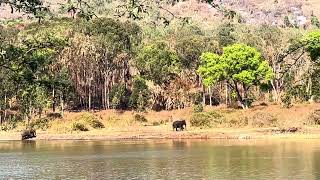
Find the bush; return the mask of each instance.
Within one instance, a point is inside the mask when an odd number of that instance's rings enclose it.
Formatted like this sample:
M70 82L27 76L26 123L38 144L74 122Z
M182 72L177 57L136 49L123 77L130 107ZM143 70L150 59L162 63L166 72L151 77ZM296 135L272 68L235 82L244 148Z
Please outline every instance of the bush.
M282 98L281 100L283 104L283 107L287 108L291 108L292 106L292 99L291 95L287 94L285 94Z
M77 120L78 121L84 121L84 122L89 124L92 128L98 129L101 128L105 128L104 124L100 121L99 120L94 114L89 113L85 113L81 115Z
M241 117L234 119L230 119L228 122L228 127L244 127L248 125L248 118L246 117Z
M48 113L47 116L47 118L51 120L56 119L61 119L62 117L63 116L59 113Z
M72 124L72 130L75 131L88 131L89 130L84 124L77 122L76 122Z
M204 109L202 104L196 104L198 105L194 105L193 111L196 113L203 112Z
M20 122L22 120L21 117L14 115L16 116L14 116L9 120L7 121L9 122L4 122L2 125L0 130L3 131L7 131L12 130L16 128L19 121Z
M31 129L40 129L44 130L49 128L49 120L45 118L40 118L38 119L37 119L31 122L30 125L29 125Z
M320 109L316 110L312 113L309 115L308 120L310 125L320 125Z
M250 125L253 127L276 127L277 125L277 118L267 113L259 112L260 113L256 113L252 118L250 122Z
M191 118L190 122L192 126L199 127L212 127L213 125L218 126L216 125L221 124L221 121L222 115L219 114L215 112L201 112L199 113L194 113Z
M148 122L148 121L144 116L139 114L135 114L134 116L134 120L138 122Z
M154 126L158 126L162 123L156 121L151 124Z

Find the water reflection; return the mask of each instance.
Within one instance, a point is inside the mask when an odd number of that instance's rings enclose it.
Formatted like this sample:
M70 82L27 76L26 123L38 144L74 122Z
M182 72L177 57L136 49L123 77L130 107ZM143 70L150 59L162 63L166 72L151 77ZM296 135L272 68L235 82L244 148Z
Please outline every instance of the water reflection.
M43 141L22 141L0 142L0 177L6 179L12 178L17 179L63 179L67 178L74 179L103 179L107 178L112 179L320 179L320 145L315 141L225 141L166 140L155 141Z

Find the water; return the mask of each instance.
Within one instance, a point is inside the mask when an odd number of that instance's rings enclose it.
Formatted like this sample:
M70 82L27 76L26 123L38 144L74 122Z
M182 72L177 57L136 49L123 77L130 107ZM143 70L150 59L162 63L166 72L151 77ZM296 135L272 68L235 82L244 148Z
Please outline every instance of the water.
M317 140L291 141L258 141L246 140L242 141L214 140L203 141L189 140L177 141L179 140L154 140L152 141L31 141L25 142L17 141L5 142L7 141L0 142L0 179L140 179L246 179L291 179L320 179L320 144Z

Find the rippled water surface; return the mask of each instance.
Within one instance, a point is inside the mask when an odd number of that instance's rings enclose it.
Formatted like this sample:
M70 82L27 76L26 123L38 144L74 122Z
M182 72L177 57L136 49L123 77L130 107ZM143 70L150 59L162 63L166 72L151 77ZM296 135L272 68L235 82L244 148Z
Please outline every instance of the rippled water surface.
M14 141L8 142L4 141L0 142L0 179L257 179L320 179L320 144L317 140L281 141L243 141L213 140L207 141L183 140L168 140L164 141L154 140L152 141L26 141L28 142Z

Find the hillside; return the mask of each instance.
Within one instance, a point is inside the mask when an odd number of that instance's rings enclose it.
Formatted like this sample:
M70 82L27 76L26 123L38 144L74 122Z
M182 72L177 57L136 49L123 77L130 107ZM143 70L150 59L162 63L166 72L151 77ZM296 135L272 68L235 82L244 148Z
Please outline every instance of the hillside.
M250 24L261 24L284 25L284 17L287 16L292 24L296 24L301 27L310 24L310 17L312 13L316 16L320 17L320 2L316 0L242 0L238 1L230 0L221 0L214 3L219 4L221 9L233 10L239 14L239 18L244 22ZM171 3L167 4L166 3L160 4L161 8L164 8L159 11L167 16L171 16L171 12L177 17L190 17L197 22L205 22L209 23L226 18L222 12L203 2L199 2L198 0L189 0L180 2L173 5ZM94 10L97 15L102 16L113 16L116 10L117 5L121 4L122 1L106 1L102 3L90 0L88 3ZM11 9L7 5L2 5L0 8L0 20L16 18L22 18L26 19L28 15L17 12L11 13ZM54 15L62 14L60 13L59 8L64 1L56 0L58 1L45 1L45 4L49 6ZM150 6L157 6L152 2ZM152 13L148 16L153 16Z

